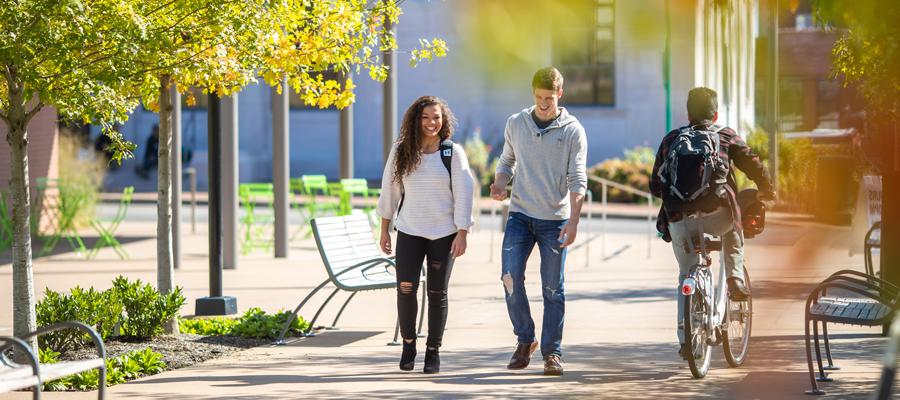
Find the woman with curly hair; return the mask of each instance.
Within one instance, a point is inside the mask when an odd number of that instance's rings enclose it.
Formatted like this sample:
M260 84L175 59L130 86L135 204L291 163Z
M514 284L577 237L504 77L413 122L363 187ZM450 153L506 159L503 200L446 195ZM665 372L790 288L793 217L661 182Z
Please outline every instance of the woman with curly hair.
M390 255L392 248L389 228L392 221L398 231L396 244L397 296L398 315L403 348L399 365L402 371L413 370L416 353L416 341L417 291L423 263L427 258L426 279L428 306L428 332L423 373L438 373L440 368L439 349L448 314L447 290L454 259L464 254L467 246L466 235L473 224L472 209L474 185L466 156L461 146L450 141L456 121L449 107L442 99L432 96L423 96L414 101L404 114L398 139L392 148L384 169L381 194L376 212L382 217L380 247L384 253Z

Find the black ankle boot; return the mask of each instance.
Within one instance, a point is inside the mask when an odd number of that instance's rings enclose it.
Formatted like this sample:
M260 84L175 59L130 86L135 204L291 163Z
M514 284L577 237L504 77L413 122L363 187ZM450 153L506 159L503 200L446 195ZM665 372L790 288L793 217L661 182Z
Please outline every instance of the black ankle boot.
M400 369L406 371L410 371L414 369L414 364L416 353L416 341L408 342L407 343L404 339L402 353L399 365Z
M425 354L424 367L423 372L426 374L437 374L440 370L440 359L438 349L427 348Z

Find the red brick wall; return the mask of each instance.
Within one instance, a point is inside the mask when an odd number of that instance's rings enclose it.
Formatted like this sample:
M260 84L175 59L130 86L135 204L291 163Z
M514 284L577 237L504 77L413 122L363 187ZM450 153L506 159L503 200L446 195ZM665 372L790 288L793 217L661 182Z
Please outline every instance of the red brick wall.
M55 109L46 107L33 118L28 127L29 178L33 188L38 177L45 177L56 178L58 174L58 141L57 114ZM11 153L6 139L7 127L4 123L0 123L0 137L4 138L0 142L0 189L4 190L8 188L11 175L10 161Z

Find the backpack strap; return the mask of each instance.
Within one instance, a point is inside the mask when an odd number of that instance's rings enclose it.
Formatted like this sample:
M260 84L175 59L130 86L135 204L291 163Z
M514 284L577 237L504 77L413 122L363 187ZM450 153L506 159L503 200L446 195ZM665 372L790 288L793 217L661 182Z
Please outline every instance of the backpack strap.
M452 160L453 152L453 142L449 139L445 139L447 140L442 141L439 148L441 159L445 167L450 175L452 180L451 164Z

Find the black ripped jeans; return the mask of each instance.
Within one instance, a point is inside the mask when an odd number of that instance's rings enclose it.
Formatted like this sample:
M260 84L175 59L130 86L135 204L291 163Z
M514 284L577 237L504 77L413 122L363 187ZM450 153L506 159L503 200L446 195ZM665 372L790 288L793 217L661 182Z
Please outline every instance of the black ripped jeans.
M427 257L426 281L428 304L428 333L426 345L433 348L440 348L448 313L448 301L447 290L453 265L450 249L456 233L439 239L433 240L398 232L396 246L397 284L398 296L398 312L401 335L405 340L416 339L416 331L415 327L418 310L417 292L423 263Z

